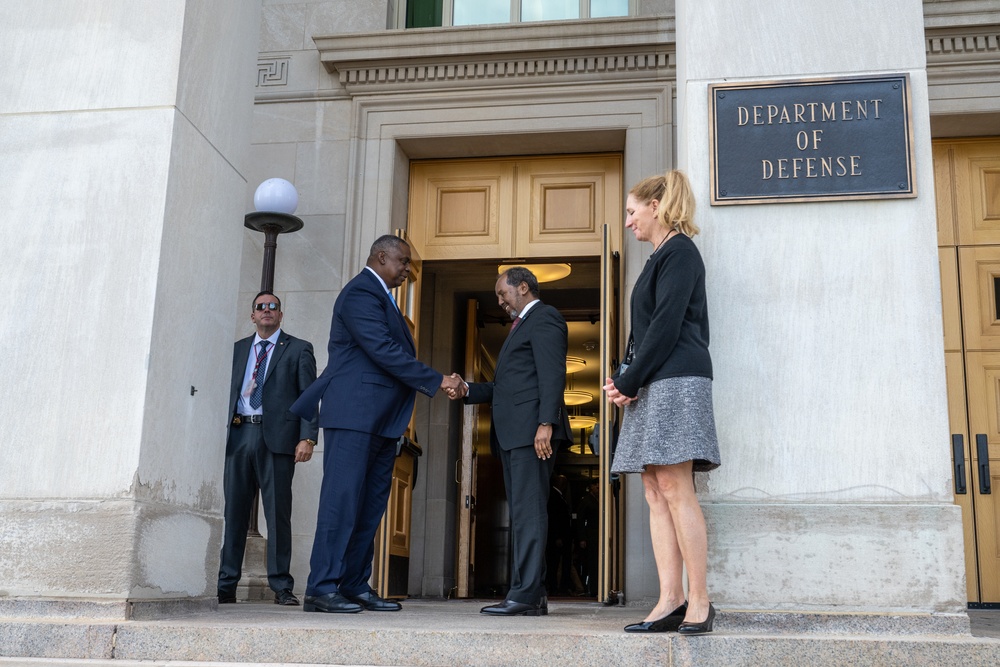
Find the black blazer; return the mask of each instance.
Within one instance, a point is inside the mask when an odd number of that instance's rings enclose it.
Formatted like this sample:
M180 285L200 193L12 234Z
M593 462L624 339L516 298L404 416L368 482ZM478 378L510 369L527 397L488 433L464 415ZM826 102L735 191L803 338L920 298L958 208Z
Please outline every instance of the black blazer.
M296 446L301 439L317 439L318 427L317 418L305 419L289 412L289 408L298 397L316 378L316 364L312 346L309 342L293 337L282 331L269 361L263 385L262 404L263 419L261 423L265 444L272 452L294 455ZM253 335L235 342L234 349L230 404L230 425L236 409L254 336Z
M555 307L538 302L530 309L520 323L508 336L497 357L494 382L485 383L470 383L466 403L492 403L491 447L507 450L533 445L538 425L545 422L553 424L552 441L571 441L571 434L564 398L568 330L564 319Z

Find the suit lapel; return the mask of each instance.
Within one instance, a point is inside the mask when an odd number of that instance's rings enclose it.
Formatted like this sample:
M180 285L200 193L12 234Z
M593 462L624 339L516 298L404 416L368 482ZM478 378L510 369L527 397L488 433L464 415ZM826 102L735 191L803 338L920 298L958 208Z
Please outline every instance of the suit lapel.
M236 341L234 355L231 388L231 399L234 404L230 406L231 410L235 410L239 395L243 388L243 381L245 376L247 361L250 350L252 344L253 336Z
M514 338L521 335L528 320L533 313L544 304L539 301L524 315L516 328L508 334L498 354L496 366L499 369L509 345Z
M408 345L412 354L416 355L416 350L414 342L410 333L408 324L403 316L394 300L388 292L386 292L379 280L373 273L366 268L361 271L376 285L378 290L383 294L383 297L387 304L387 308L394 312L399 324L403 330L404 338Z
M399 309L396 303L389 293L385 292L385 297L388 302L388 307L394 312L399 324L403 331L406 340L410 348L411 353L415 355L416 351L414 342L410 333L409 326Z
M287 348L288 339L288 335L282 332L277 342L269 360L265 374L264 385L270 377L274 369L277 365L281 357Z

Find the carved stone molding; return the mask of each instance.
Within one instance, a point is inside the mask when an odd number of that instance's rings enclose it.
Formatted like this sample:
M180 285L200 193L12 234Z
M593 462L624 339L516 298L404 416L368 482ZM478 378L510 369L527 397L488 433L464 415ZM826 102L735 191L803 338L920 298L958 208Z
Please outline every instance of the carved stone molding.
M257 80L256 87L284 86L288 84L288 73L290 56L273 56L271 57L262 57L258 58Z
M676 62L674 19L669 17L653 18L632 18L411 30L395 30L372 33L314 38L323 64L351 94L393 92L404 90L535 85L541 83L548 85L625 78L633 80L670 79L675 78Z
M946 30L927 31L927 50L928 63L964 61L973 62L978 61L997 62L1000 57L1000 25L968 31Z
M674 16L607 19L385 31L314 38L323 66L340 80L340 94L350 95L570 84L616 81L673 81L676 75L676 30ZM1000 13L994 0L925 1L925 42L928 75L937 85L979 81L1000 82Z

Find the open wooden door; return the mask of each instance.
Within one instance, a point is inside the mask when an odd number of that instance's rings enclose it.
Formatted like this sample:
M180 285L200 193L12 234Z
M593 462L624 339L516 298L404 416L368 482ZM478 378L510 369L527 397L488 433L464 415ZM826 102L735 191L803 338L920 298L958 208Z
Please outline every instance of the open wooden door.
M614 443L617 439L619 410L602 397L600 404L599 426L600 430L599 467L600 547L599 551L597 592L599 601L606 602L618 599L623 575L623 496L620 492L620 482L611 480L610 471ZM601 322L600 359L603 377L610 377L620 361L621 342L620 337L620 255L618 249L618 235L605 223L602 233L600 304Z
M479 405L473 404L463 407L461 457L456 463L456 482L459 486L459 500L456 554L456 596L460 598L472 597L475 584L476 487L477 477L477 440L479 436ZM464 379L468 382L478 381L481 375L480 364L480 336L477 324L478 304L477 299L468 299L466 306L465 356Z
M417 458L422 454L415 431L413 414L411 420L397 447L397 453L387 509L376 535L376 553L373 568L372 587L383 597L407 597L411 530L412 496L417 470ZM403 230L396 230L395 235L407 241L411 249L411 259L410 272L406 282L393 290L393 297L409 327L414 343L418 345L420 301L420 283L422 262L419 251L409 240Z

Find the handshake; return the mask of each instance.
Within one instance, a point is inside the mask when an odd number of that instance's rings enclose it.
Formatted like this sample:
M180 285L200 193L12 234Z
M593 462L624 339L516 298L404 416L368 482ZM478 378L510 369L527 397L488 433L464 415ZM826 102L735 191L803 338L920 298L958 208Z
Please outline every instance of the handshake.
M464 381L456 372L448 376L443 376L440 389L446 393L450 399L455 400L464 398L467 394L468 388Z

